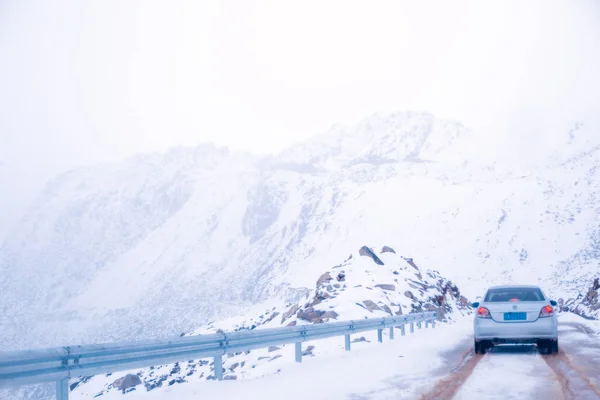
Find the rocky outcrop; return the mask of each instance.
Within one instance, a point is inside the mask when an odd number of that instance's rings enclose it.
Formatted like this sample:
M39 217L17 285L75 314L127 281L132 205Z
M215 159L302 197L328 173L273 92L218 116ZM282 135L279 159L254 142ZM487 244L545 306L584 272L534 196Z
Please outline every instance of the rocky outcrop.
M297 315L296 315L298 319L304 320L310 322L317 322L325 313L325 311L322 311L316 310L312 307L310 307L303 311L298 311Z
M330 274L329 272L325 272L317 281L316 286L318 289L324 283L328 282L333 279Z
M235 331L326 323L338 320L361 320L367 318L379 318L425 311L437 310L441 323L451 319L459 308L463 313L473 313L469 303L457 286L434 270L420 270L414 262L390 251L386 256L386 266L364 258L351 257L342 263L323 271L315 281L315 288L309 291L303 299L296 297L288 303L269 308L253 317L234 318L230 321L223 321L217 324L211 323L197 331L183 336L220 333ZM164 386L187 381L193 377L208 380L215 380L214 363L210 360L191 360L186 363L175 363L167 368L151 368L139 371L139 377L148 391ZM276 363L286 352L286 344L239 353L223 355L224 379L231 379L251 373L251 369L262 363ZM587 304L597 304L598 290L596 282L586 297L582 295L580 302ZM313 347L309 346L301 353L310 356L316 356ZM359 252L372 259L372 251L363 246ZM104 391L113 390L113 386L106 384ZM366 341L362 338L354 338L354 342ZM136 390L130 386L128 390Z
M338 313L332 310L326 312L320 317L324 320L327 319L336 319L339 315Z
M371 258L376 264L381 265L383 266L384 264L381 260L369 247L365 246L364 246L360 248L359 253L360 256L365 256Z
M313 355L312 351L315 349L315 346L311 345L309 345L302 353L303 356Z
M581 294L576 298L565 301L560 298L558 302L561 310L575 313L585 318L592 319L600 319L600 278L595 278L586 294Z
M381 308L371 300L364 300L363 303L367 310L368 309L370 311L381 310Z
M282 317L281 322L282 323L286 320L291 316L296 313L299 308L300 307L296 304L297 305L292 306L287 312L283 313Z
M264 323L268 323L273 320L273 319L279 315L279 312L275 312L273 313L266 319Z
M377 284L374 286L380 288L384 290L395 291L395 285L391 284Z
M394 249L388 246L383 246L383 249L382 247L381 253L394 253L394 254L396 253Z
M393 314L389 306L387 305L383 305L381 308L382 310L386 312L391 316L393 316Z
M114 381L112 385L119 390L125 391L126 390L132 387L134 387L141 384L142 383L140 377L136 375L130 374L125 375L125 376L118 379Z
M419 270L418 266L415 264L413 258L408 258L404 257L405 261L411 266L417 270Z

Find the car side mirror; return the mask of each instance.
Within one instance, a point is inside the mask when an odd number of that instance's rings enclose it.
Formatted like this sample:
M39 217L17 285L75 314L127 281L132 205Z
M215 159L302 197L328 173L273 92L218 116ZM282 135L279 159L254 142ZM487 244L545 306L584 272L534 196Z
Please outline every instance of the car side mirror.
M474 308L478 308L480 304L479 302L475 302L470 305Z
M557 302L554 300L550 300L550 304L553 306L557 306Z

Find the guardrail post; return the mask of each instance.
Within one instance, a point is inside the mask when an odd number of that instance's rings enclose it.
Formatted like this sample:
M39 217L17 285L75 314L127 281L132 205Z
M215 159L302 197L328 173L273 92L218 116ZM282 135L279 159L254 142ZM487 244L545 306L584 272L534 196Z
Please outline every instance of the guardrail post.
M296 342L295 345L295 358L296 362L301 363L302 361L302 346L301 342Z
M434 318L432 321L432 328L435 328L436 325L435 320Z
M414 322L411 322L410 325L410 333L414 333Z
M383 337L382 339L382 334L383 330L382 329L378 329L377 331L378 337L378 342L382 343Z
M350 351L351 347L350 343L350 334L345 334L345 349L346 351Z
M215 376L217 380L222 381L223 379L223 370L222 355L218 355L214 356L214 368Z
M401 335L404 336L405 336L405 324L401 325Z
M428 328L429 325L429 321L427 319L425 322L425 328Z
M417 324L418 329L421 329L422 325L421 321L420 320Z
M393 326L389 328L389 334L390 340L393 340L394 338L394 326Z
M68 400L69 391L68 380L69 379L64 379L56 382L56 400Z

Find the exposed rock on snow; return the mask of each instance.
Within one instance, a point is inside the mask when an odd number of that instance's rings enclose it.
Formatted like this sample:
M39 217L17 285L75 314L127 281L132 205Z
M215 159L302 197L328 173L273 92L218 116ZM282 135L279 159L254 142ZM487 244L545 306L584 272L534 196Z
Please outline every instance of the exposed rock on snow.
M298 304L294 305L287 311L282 314L281 324L291 316L296 313L296 312L299 308Z
M326 311L321 317L324 322L328 322L326 321L330 319L335 319L338 317L338 313L332 310L328 311Z
M318 279L316 284L317 288L323 284L324 283L329 281L333 279L330 274L329 272L326 272Z
M364 300L363 303L366 309L372 312L372 311L381 310L381 308L376 305L373 301L369 300Z
M359 251L359 255L362 256L370 257L373 261L379 265L384 265L384 264L381 260L369 247L365 246L363 246Z
M142 383L138 375L129 374L125 375L125 376L114 381L112 385L117 389L119 390L123 390L123 391L135 386L139 385Z
M393 316L393 314L389 306L388 305L384 305L380 308L391 316Z
M297 318L310 322L322 322L321 316L325 314L325 311L321 311L315 310L311 307L308 308L302 311L298 311L297 315Z
M589 289L585 295L581 294L576 298L565 301L563 299L559 299L558 303L562 310L572 312L586 318L600 319L600 278L595 278Z
M302 353L303 356L312 355L314 354L312 352L315 348L316 347L311 345L307 347Z
M382 251L380 252L385 253L387 252L396 253L395 250L388 246L383 246Z

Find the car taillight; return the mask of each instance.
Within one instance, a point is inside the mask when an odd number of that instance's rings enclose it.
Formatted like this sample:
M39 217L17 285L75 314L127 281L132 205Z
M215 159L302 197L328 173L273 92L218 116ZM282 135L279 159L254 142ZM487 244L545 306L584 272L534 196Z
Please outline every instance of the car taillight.
M546 306L545 306L541 309L539 317L541 318L546 317L550 317L554 315L554 310L552 306L548 305Z
M479 307L477 310L477 316L480 318L491 318L491 314L487 308L483 307Z

